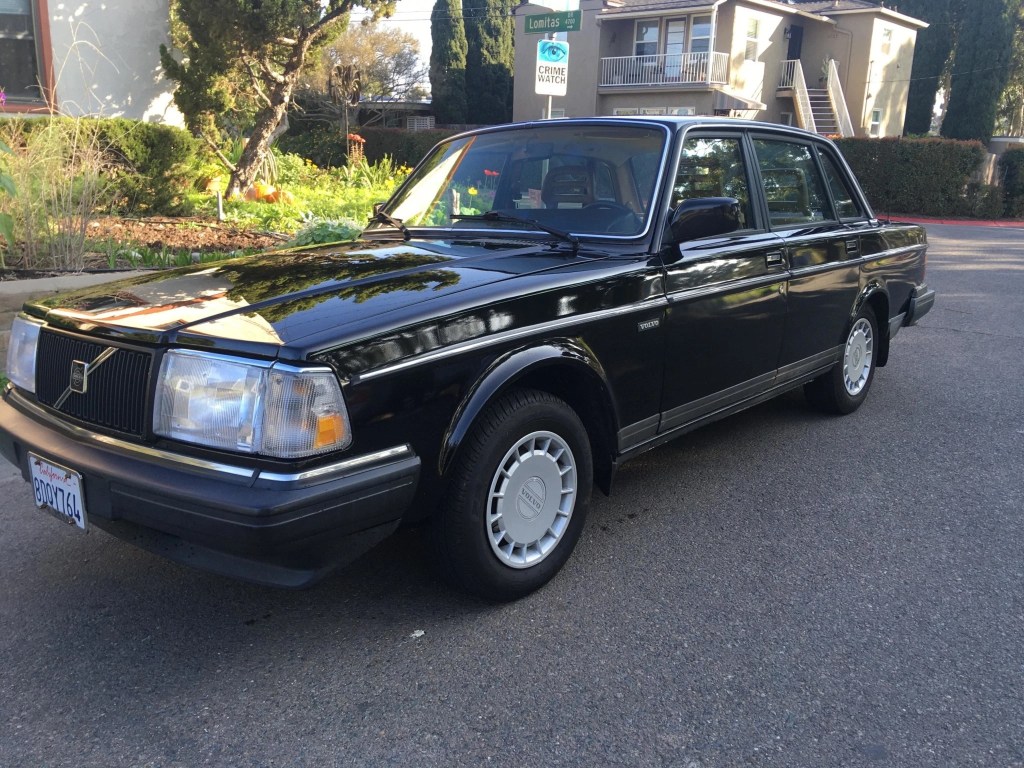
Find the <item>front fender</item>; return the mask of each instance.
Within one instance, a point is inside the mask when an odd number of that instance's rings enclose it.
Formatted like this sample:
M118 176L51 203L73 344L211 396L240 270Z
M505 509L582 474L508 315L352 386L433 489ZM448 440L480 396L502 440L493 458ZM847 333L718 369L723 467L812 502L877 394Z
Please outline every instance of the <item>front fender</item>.
M569 401L579 398L597 397L601 402L603 414L608 420L607 424L600 425L609 436L617 433L618 416L605 372L600 363L586 346L575 340L564 339L510 351L490 365L468 391L456 410L445 434L438 460L438 472L442 475L446 474L455 456L478 416L500 394L518 383L549 391ZM557 383L565 383L565 377L558 373L567 374L569 378L584 383L571 397ZM590 432L596 425L587 423L596 414L578 413Z

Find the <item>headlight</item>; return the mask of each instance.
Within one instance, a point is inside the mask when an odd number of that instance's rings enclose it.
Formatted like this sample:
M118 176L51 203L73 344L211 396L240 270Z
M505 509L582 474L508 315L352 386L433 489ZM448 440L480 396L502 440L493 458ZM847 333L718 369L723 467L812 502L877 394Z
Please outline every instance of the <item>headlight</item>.
M297 458L345 448L351 443L349 420L340 388L333 372L325 368L301 368L275 363L247 362L223 356L184 351L170 351L163 358L154 406L154 431L162 436L216 448L286 458Z
M6 366L6 374L9 380L15 385L30 392L35 393L36 356L39 334L43 323L23 317L16 317L11 328Z

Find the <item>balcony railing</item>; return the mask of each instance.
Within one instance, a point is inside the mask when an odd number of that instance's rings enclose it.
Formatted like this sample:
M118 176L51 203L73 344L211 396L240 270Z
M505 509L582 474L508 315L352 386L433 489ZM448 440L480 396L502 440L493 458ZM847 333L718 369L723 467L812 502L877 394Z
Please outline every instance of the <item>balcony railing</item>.
M802 66L799 60L787 60L782 62L779 81L778 90L791 90L796 108L798 125L806 130L813 132L817 131Z
M667 54L601 58L600 86L621 86L723 84L728 82L728 54L716 52L699 53Z
M841 137L849 137L854 135L854 130L839 77L835 60L830 59L828 65L827 89L839 129Z

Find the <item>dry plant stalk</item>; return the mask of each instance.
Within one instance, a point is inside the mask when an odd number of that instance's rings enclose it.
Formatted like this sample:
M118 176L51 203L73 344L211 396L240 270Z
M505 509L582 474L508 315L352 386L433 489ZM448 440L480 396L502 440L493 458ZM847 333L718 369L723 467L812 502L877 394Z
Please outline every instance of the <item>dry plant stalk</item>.
M6 202L15 221L18 238L23 243L24 267L30 269L43 268L64 271L80 271L84 268L88 226L107 186L107 163L98 128L89 118L60 118L46 121L46 125L25 135L12 126L4 131L14 154L8 157L11 175L23 194Z

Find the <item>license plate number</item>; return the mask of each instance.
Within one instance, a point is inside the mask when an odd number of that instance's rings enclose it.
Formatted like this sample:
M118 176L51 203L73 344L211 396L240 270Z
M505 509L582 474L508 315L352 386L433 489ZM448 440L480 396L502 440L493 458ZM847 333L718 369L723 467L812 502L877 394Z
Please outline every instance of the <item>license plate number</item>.
M81 484L81 475L74 471L53 463L33 454L29 454L30 472L36 506L54 515L65 522L84 530L88 527Z

